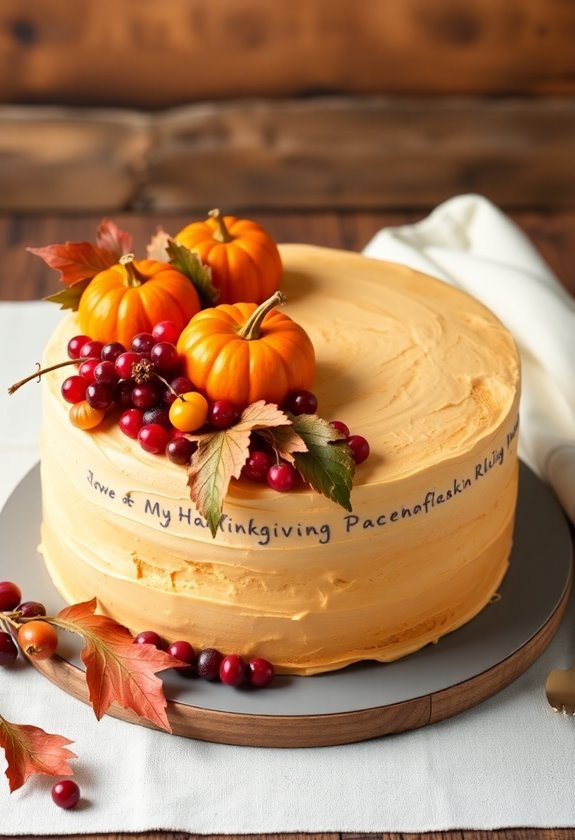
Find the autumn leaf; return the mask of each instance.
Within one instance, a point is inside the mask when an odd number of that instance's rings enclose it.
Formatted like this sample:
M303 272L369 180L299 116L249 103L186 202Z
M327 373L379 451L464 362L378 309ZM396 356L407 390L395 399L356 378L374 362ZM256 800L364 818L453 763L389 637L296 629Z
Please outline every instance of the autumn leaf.
M95 275L117 263L121 257L132 250L132 238L130 234L121 230L109 219L102 219L98 227L96 242L68 242L50 245L38 248L28 247L27 251L40 257L52 268L60 273L59 281L69 288L79 282L91 280ZM67 305L61 308L74 308ZM61 299L55 302L61 303Z
M104 217L101 221L97 229L97 236L96 245L111 255L114 263L118 263L122 256L132 253L133 249L133 238L130 233L122 230L110 219Z
M251 433L255 430L290 424L288 417L274 405L266 403L262 399L247 407L242 413L237 423L227 429L202 435L187 435L199 444L192 457L188 473L191 496L199 512L206 520L214 537L216 534L223 507L223 502L226 495L232 478L239 478L243 466L248 456Z
M165 262L169 261L169 257L167 247L170 239L169 235L161 226L157 228L156 232L151 238L146 247L148 258Z
M215 305L219 296L219 292L213 284L210 267L203 264L197 254L175 240L168 238L166 246L166 250L171 264L192 281L198 293L203 307L207 307Z
M67 760L78 757L65 747L73 742L60 735L46 733L40 728L31 725L13 724L0 715L0 747L4 749L7 762L6 775L9 781L10 791L13 792L21 787L32 774L45 774L53 776L72 775L73 772Z
M305 480L317 491L346 509L351 510L350 498L355 466L349 447L341 438L341 434L326 421L315 415L303 415L291 416L294 429L307 445L307 452L294 452L295 466Z
M78 308L81 296L91 280L87 279L79 281L68 287L61 289L57 292L44 298L47 301L58 304L62 310L70 309L76 311Z
M184 663L151 645L134 644L132 636L127 629L108 617L95 614L97 603L95 598L90 601L66 607L50 622L55 626L81 635L85 642L81 657L86 667L86 679L91 704L98 720L104 715L113 702L131 710L160 728L171 731L166 712L167 703L161 679L155 673L173 667L183 667Z

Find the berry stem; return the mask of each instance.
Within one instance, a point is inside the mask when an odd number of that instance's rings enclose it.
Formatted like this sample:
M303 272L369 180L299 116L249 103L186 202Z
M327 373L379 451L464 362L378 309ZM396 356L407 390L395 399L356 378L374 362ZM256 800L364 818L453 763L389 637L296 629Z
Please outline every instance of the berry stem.
M15 383L8 388L8 394L12 395L16 391L22 386L30 381L36 379L40 381L41 377L45 374L66 366L79 364L77 359L73 359L58 363L42 369L39 363L37 363L38 370L34 373ZM99 360L99 357L89 357L80 361L86 361Z
M242 327L237 331L239 336L247 340L256 340L260 337L261 329L261 325L266 315L275 307L286 303L285 295L281 291L276 291L272 296L260 304L254 311Z
M231 241L235 238L231 235L226 225L223 217L219 209L214 209L209 211L208 216L216 221L218 226L217 230L214 232L213 237L217 242L226 243Z

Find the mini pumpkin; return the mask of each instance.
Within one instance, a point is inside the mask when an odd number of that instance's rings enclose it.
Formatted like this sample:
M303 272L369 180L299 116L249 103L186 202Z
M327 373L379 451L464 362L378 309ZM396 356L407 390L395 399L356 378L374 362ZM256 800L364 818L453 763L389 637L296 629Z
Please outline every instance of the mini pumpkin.
M218 303L234 303L246 301L261 303L279 288L283 271L281 259L276 243L262 227L253 221L232 216L223 216L218 209L211 211L205 221L191 223L176 235L176 240L198 254L203 263L211 267L213 284L219 291Z
M118 341L128 347L134 335L140 332L150 332L155 324L164 320L174 321L179 332L199 310L201 306L198 294L192 282L183 274L165 262L153 260L135 260L132 255L127 255L117 264L97 274L90 282L82 294L78 309L78 317L81 330L95 340L105 342Z
M305 330L288 316L273 307L286 301L281 292L277 292L259 306L253 303L225 304L203 310L192 319L179 338L178 350L183 359L187 375L197 389L206 395L209 400L227 399L240 409L258 400L282 405L290 392L311 387L315 369L315 352L311 341Z

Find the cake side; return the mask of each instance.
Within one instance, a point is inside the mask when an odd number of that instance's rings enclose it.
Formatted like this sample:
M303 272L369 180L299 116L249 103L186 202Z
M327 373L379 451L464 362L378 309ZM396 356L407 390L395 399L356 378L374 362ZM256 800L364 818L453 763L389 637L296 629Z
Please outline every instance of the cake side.
M42 464L44 511L42 542L48 568L60 590L71 602L97 596L104 610L136 631L152 622L166 637L188 637L193 643L266 656L280 670L308 674L367 658L389 660L410 652L464 623L490 600L505 573L511 544L517 484L516 430L519 389L518 357L510 335L490 312L467 295L413 271L351 254L306 246L282 246L288 313L310 333L318 357L317 392L322 416L342 419L370 439L373 456L357 469L350 514L310 490L281 495L243 480L232 487L215 540L195 511L187 492L185 470L140 450L115 427L85 433L68 426L58 375L45 377ZM62 358L67 338L78 331L73 315L62 323L47 348L45 364Z

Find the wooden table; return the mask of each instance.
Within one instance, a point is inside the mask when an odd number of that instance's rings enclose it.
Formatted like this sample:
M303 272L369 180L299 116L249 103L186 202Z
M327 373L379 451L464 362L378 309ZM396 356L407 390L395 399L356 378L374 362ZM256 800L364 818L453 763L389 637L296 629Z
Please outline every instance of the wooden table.
M99 216L8 216L0 217L0 249L1 255L0 300L30 300L40 298L57 290L57 275L40 260L25 251L26 246L39 246L69 240L93 240ZM408 223L425 216L424 212L392 212L381 211L302 212L250 212L249 217L260 221L279 242L299 242L360 251L375 232L384 226ZM521 211L510 214L537 247L564 285L575 295L575 212L551 212ZM542 830L519 827L495 831L477 831L459 830L421 834L402 833L352 834L348 833L257 835L257 840L308 840L363 840L370 837L379 840L536 840L575 840L575 828ZM189 220L186 216L114 215L114 221L134 234L136 253L143 253L146 243L159 224L174 234ZM178 832L154 832L138 834L81 835L84 840L128 840L183 840L202 837Z

